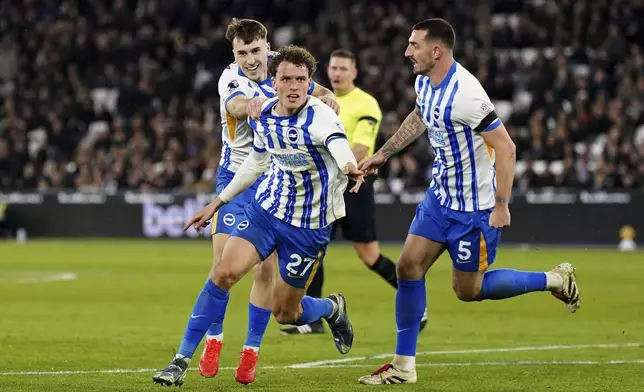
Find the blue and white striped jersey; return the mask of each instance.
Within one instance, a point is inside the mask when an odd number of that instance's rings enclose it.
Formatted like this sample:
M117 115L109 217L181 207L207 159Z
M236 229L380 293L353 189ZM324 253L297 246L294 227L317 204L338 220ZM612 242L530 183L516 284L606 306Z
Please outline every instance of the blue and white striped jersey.
M271 154L271 165L266 177L259 186L255 198L261 207L274 216L296 227L313 229L326 227L336 220L345 216L344 192L348 183L347 176L339 169L338 165L327 149L328 143L335 138L342 137L346 138L346 133L340 120L333 110L317 98L310 96L306 104L298 113L291 116L277 116L273 110L279 99L274 98L264 103L259 121L247 120L254 131L254 150Z
M222 73L218 82L218 90L220 98L220 110L222 129L222 148L220 166L232 172L236 172L241 164L251 151L252 145L253 132L246 121L240 121L228 113L226 109L226 103L233 98L240 95L250 98L258 97L271 98L275 96L275 91L272 87L270 77L261 82L256 82L247 78L240 67L235 63L231 63ZM316 86L312 80L309 95Z
M417 97L416 106L421 112L435 156L430 187L444 207L459 211L474 211L492 208L495 203L496 183L493 149L485 143L481 133L495 129L502 123L495 113L493 105L479 81L468 71L455 61L443 81L434 87L427 76L421 75L417 76L415 86Z

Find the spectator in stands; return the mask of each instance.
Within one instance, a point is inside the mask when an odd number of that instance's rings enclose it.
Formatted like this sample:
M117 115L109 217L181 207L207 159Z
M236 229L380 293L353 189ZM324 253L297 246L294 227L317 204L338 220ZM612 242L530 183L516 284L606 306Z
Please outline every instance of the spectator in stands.
M455 0L450 4L401 0L296 1L287 8L284 1L240 2L129 0L89 0L83 1L3 2L0 11L0 190L75 188L90 191L199 189L211 190L221 145L216 76L232 59L223 29L232 15L259 18L270 28L274 48L287 43L305 44L324 63L333 49L341 46L356 52L364 67L357 82L378 99L385 115L382 136L387 138L414 104L411 67L403 54L411 25L422 15L442 16L459 28L456 58L476 75L488 91L517 146L518 158L516 187L520 190L543 186L601 189L643 189L644 180L644 31L641 8L636 0L620 2L619 11L609 2L547 0L542 2L499 1L482 3L472 9L471 1ZM382 171L380 189L389 191L425 186L430 179L432 157L427 143L423 140L409 147Z

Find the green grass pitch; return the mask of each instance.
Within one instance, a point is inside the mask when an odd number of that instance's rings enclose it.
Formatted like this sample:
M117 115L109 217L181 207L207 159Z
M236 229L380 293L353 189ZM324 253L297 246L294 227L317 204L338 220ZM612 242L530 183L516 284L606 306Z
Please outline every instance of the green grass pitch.
M232 292L224 328L225 342L221 360L225 369L214 379L200 378L194 360L182 391L234 391L243 388L264 391L352 391L393 388L411 391L541 392L644 391L644 254L592 249L501 249L493 268L504 267L545 271L566 260L577 266L583 306L574 316L567 313L564 305L545 293L535 293L508 300L461 304L451 290L451 262L444 256L428 273L427 284L430 321L419 341L419 384L403 386L360 386L356 379L385 363L395 348L394 291L363 266L348 245L331 244L325 263L325 293L340 291L347 296L349 313L356 333L353 349L346 357L338 354L329 335L281 337L277 323L272 319L262 345L257 381L246 388L235 383L233 373L245 335L250 277L246 277ZM165 388L151 383L152 369L165 367L179 344L194 300L208 272L211 258L209 241L32 241L25 245L0 242L0 392L45 391L155 391ZM382 251L396 260L401 247L387 245ZM106 371L121 369L121 374Z

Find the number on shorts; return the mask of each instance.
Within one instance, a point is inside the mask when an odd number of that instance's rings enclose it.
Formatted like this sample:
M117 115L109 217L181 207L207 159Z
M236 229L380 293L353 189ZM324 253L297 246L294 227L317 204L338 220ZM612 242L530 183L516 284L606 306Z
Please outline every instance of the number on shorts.
M290 259L295 261L290 262L285 266L288 272L295 277L304 277L308 271L312 266L315 263L316 259L307 257L302 258L299 254L295 254L290 255ZM303 269L299 273L296 268L300 267L304 262L306 264Z
M462 261L467 261L471 259L472 254L470 249L467 249L473 244L470 242L461 240L459 243L458 248L458 258Z

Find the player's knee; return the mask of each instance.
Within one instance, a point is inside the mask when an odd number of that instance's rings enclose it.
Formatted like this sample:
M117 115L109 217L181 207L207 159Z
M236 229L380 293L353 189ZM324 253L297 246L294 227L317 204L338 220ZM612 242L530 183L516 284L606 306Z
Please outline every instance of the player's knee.
M472 302L480 300L480 288L472 287L462 287L457 284L453 284L453 289L458 299L464 302Z
M282 306L276 305L273 310L273 315L276 321L280 324L286 325L295 323L299 317L297 309L290 309Z
M225 266L220 265L217 269L215 273L213 278L211 278L214 284L221 288L226 290L230 290L234 284L240 280L242 276L241 276L232 269Z
M415 280L422 279L424 275L424 270L422 265L413 258L407 256L403 254L400 258L396 264L396 273L398 278L404 280Z

